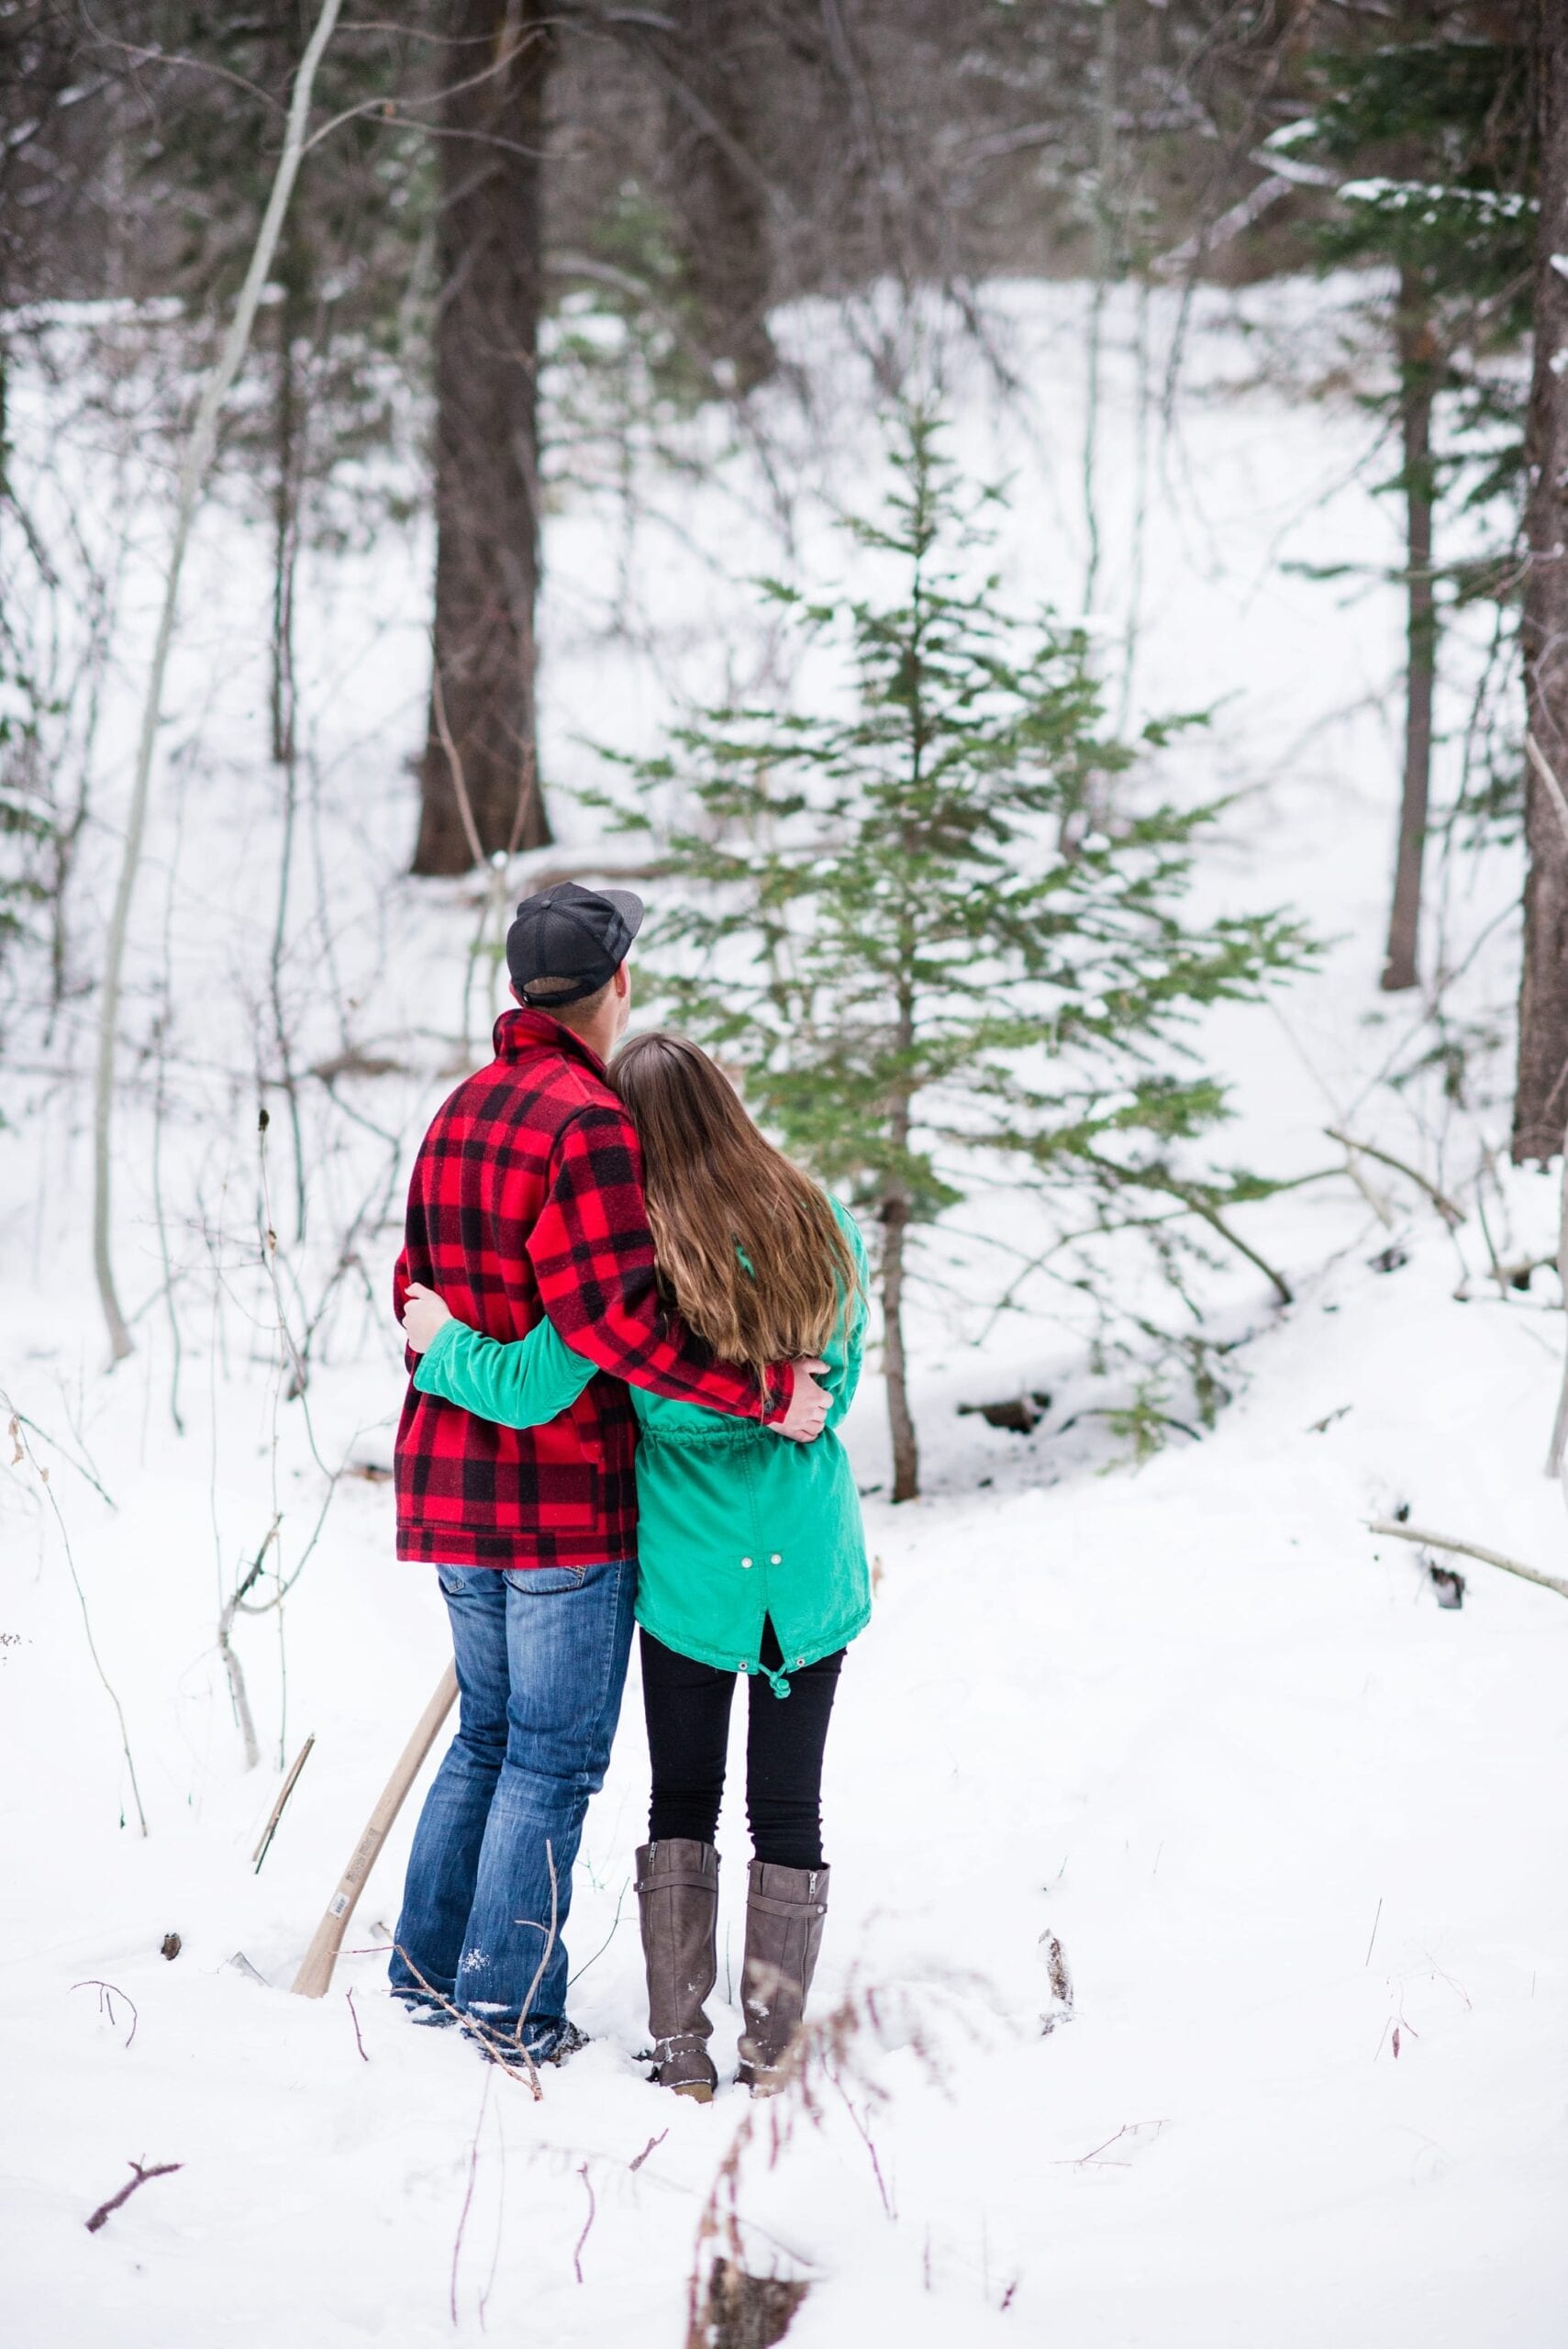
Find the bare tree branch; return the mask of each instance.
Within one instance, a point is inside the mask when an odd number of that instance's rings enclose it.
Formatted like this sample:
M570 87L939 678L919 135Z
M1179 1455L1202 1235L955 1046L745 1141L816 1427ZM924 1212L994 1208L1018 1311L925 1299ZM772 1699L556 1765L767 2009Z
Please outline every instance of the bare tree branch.
M114 1361L123 1360L133 1349L114 1279L110 1239L110 1174L117 1023L129 917L145 830L153 759L183 562L200 493L216 449L219 415L242 362L304 151L306 128L317 70L339 13L341 0L325 0L295 78L284 140L267 206L228 332L202 394L181 469L172 543L156 643L144 701L121 865L106 944L94 1109L93 1245L95 1275Z
M1393 1520L1367 1520L1368 1530L1375 1534L1463 1554L1547 1588L1568 1599L1568 1581L1553 1576L1473 1542L1440 1534Z
M87 2232L99 2232L113 2212L123 2205L138 2188L150 2179L179 2171L184 2165L180 2163L144 2165L133 2161L130 2165L133 2174L129 2181L115 2195L100 2205L85 2221Z

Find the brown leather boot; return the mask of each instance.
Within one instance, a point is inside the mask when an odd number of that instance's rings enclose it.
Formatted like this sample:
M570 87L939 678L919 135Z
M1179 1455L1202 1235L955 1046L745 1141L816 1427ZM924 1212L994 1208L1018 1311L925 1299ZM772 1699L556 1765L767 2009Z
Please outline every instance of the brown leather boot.
M636 1855L637 1882L649 1995L650 2026L654 2041L654 2081L699 2101L710 2101L718 2078L706 2047L712 2026L704 2006L716 1982L718 1860L714 1845L686 1839L664 1839L639 1848Z
M752 1860L750 1874L741 1998L747 2029L740 2043L740 2064L737 2081L757 2095L774 2094L785 2082L789 2052L799 2035L819 1951L828 1902L829 1868L795 1869Z

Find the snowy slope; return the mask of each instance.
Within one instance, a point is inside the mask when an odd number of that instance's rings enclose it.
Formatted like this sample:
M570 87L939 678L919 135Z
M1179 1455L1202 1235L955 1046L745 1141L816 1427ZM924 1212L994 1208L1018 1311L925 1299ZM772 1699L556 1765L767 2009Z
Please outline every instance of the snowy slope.
M200 551L170 739L185 749L155 830L128 1029L143 1036L173 974L159 1188L171 1234L177 1366L153 1216L152 1063L128 1052L118 1244L139 1351L106 1378L84 1268L83 1007L14 1093L0 1174L12 1238L0 1386L33 1426L0 1494L0 1728L7 1862L0 2031L15 2115L0 2161L0 2330L29 2349L438 2342L679 2343L704 2206L739 2129L739 2214L750 2259L812 2280L792 2344L1024 2339L1088 2349L1555 2344L1568 2310L1562 2056L1568 2024L1562 1773L1568 1750L1568 1608L1479 1564L1458 1612L1440 1610L1414 1552L1363 1530L1391 1508L1561 1573L1563 1497L1540 1473L1563 1343L1552 1275L1498 1294L1473 1205L1498 1066L1476 1052L1461 1105L1431 1080L1379 1086L1425 1049L1416 1013L1373 994L1395 771L1388 737L1398 607L1386 589L1346 604L1280 562L1390 551L1362 418L1281 390L1255 355L1331 346L1346 293L1289 288L1196 322L1180 445L1150 448L1137 704L1156 708L1230 696L1192 783L1249 788L1204 885L1240 904L1292 899L1339 945L1273 1015L1225 1015L1210 1042L1237 1090L1236 1156L1302 1174L1337 1162L1320 1130L1341 1118L1463 1195L1468 1220L1451 1236L1403 1177L1368 1167L1389 1222L1342 1176L1255 1210L1247 1230L1298 1291L1284 1314L1249 1266L1216 1278L1243 1387L1212 1435L1130 1470L1096 1421L1073 1331L1034 1311L1000 1323L933 1295L917 1333L930 1497L901 1511L867 1497L879 1607L847 1668L826 1798L834 1895L817 2006L842 2015L807 2109L691 2108L645 2087L630 1865L646 1797L635 1691L585 1842L570 1938L589 2049L532 2099L447 2037L407 2031L379 1987L413 1807L371 1882L331 1994L317 2006L285 1993L321 1904L443 1659L444 1620L428 1577L393 1564L386 1486L320 1468L386 1461L400 1382L383 1308L399 1164L460 1054L467 893L399 882L408 808L386 785L417 733L424 548L395 535L314 580L308 698L321 775L286 973L304 1060L342 1045L332 985L357 1000L346 1033L399 1063L308 1101L312 1228L294 1241L286 1123L273 1100L263 1200L254 1129L279 816L256 725L262 553L238 513L217 518ZM744 451L717 451L702 495L651 470L628 575L608 496L563 489L553 529L553 771L589 770L580 734L646 741L674 693L712 684L738 544L753 570L777 560L777 530ZM1082 297L1063 287L998 295L996 331L1033 391L1025 430L971 358L946 361L970 462L1012 471L1008 572L1070 607L1081 585ZM789 522L806 562L835 561L827 511L874 446L867 396L823 317L794 320L818 409L778 417L807 489ZM1106 610L1126 617L1138 460L1129 313L1118 317L1103 440ZM236 1624L262 1758L246 1773L214 1640L217 1610L278 1518L284 1606ZM333 1288L307 1408L284 1399L276 1294L297 1326L322 1296L347 1230L358 1262ZM1551 1252L1555 1183L1515 1174L1485 1197L1500 1254ZM1443 954L1456 963L1513 885L1504 857L1456 871ZM106 804L120 785L145 580L132 562L103 763ZM1450 994L1456 1018L1499 1027L1511 978L1504 925ZM1028 1440L953 1412L1024 1383L1058 1398ZM250 1863L285 1757L318 1740L264 1868ZM868 1379L849 1432L867 1487L886 1475L878 1382ZM95 1671L77 1584L127 1731L151 1834L139 1837L115 1710ZM183 2165L84 2235L131 2160ZM726 1973L733 1977L746 1848L726 1826ZM258 1259L258 1209L280 1230L278 1294ZM1051 1993L1049 1935L1071 1970L1073 2014Z

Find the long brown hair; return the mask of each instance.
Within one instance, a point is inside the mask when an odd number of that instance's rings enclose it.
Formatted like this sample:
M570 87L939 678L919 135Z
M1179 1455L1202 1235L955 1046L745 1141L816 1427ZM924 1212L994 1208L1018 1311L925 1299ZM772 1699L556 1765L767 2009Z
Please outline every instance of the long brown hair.
M858 1283L855 1262L825 1193L762 1135L722 1072L700 1048L681 1037L655 1030L630 1039L615 1056L610 1074L637 1127L643 1149L645 1193L661 1280L681 1318L724 1359L758 1368L803 1354L821 1354Z

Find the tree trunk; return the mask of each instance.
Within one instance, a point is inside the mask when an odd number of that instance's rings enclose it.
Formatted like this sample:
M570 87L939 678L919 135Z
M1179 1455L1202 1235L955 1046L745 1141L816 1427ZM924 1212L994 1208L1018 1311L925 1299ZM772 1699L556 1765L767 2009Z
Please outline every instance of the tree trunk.
M1424 848L1428 824L1436 646L1436 616L1431 567L1434 494L1432 467L1431 426L1438 355L1422 289L1411 272L1402 273L1396 324L1404 480L1407 514L1407 653L1404 774L1394 888L1383 989L1396 991L1416 987Z
M536 612L539 571L538 370L542 284L542 188L546 93L556 45L555 17L539 0L448 0L439 256L436 463L437 551L433 678L414 869L419 874L461 874L482 855L539 846L550 838L538 777L535 722Z
M1534 365L1527 432L1526 568L1522 620L1527 725L1545 763L1568 790L1568 279L1560 258L1568 254L1568 12L1559 0L1533 0L1533 39L1540 184L1534 294ZM1515 1163L1546 1162L1562 1149L1568 1115L1568 844L1549 786L1532 761L1527 761L1525 775L1527 871L1518 1063L1512 1145Z
M772 274L765 184L751 153L752 72L746 49L749 28L754 37L758 16L752 0L684 0L674 12L678 39L659 50L670 85L665 112L670 138L670 195L681 230L682 262L687 290L695 302L705 355L743 393L772 374L778 362L766 322Z
M917 1436L908 1403L902 1310L906 1238L909 1221L908 1202L900 1197L884 1199L882 1209L881 1293L884 1319L884 1361L894 1465L893 1501L896 1503L918 1497L918 1455Z

